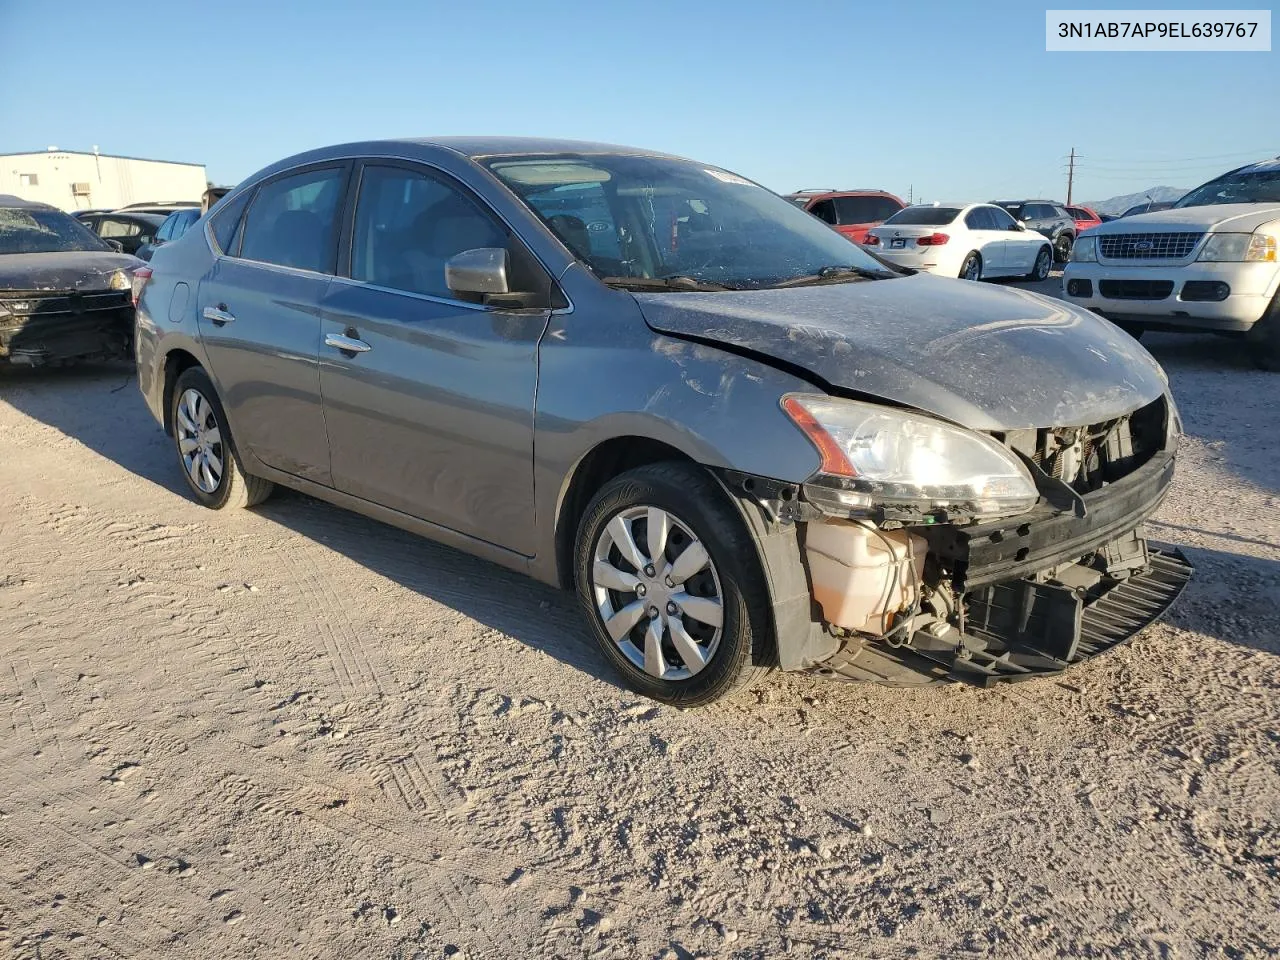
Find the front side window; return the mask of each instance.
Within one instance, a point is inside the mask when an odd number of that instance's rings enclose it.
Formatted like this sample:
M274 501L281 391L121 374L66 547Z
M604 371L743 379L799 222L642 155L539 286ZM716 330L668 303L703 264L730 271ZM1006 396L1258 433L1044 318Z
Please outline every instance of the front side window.
M836 209L840 225L852 225L879 222L885 220L901 209L900 205L888 197L876 196L847 196L835 198Z
M1230 174L1196 188L1179 200L1174 206L1180 208L1185 207L1234 203L1280 203L1280 162Z
M0 207L0 254L43 253L77 251L109 252L111 248L83 224L64 213L50 209Z
M473 201L451 185L430 175L401 168L366 165L360 183L352 237L351 278L402 291L456 299L445 282L445 263L458 253L477 248L507 247L507 231Z
M628 281L680 281L737 289L754 289L840 273L850 279L893 275L877 260L783 198L737 175L686 160L618 154L564 154L541 157L501 157L485 163L598 277L624 288ZM598 196L600 230L587 230L587 249L576 224L557 219L574 197Z
M316 272L331 272L335 232L346 174L343 168L325 168L283 177L260 186L245 217L240 253L241 258Z

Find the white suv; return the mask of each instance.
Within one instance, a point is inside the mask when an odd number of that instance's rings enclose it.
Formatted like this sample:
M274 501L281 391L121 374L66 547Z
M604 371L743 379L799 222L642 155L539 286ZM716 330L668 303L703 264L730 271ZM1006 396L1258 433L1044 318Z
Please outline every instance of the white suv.
M1146 329L1205 331L1246 335L1255 342L1254 359L1265 369L1280 370L1280 162L1280 158L1236 169L1189 192L1172 209L1105 222L1078 238L1063 278L1066 296L1115 322L1137 337Z

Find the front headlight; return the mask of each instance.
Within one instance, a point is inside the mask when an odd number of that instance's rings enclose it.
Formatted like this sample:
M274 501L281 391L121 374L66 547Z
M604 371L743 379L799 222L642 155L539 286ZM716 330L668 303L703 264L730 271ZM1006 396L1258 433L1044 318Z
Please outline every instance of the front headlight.
M1197 259L1201 261L1220 262L1277 262L1277 240L1275 236L1263 233L1211 233Z
M111 275L108 285L108 289L115 291L121 291L130 290L132 285L130 277L122 270L116 270Z
M1076 239L1071 251L1070 260L1074 262L1097 262L1097 246L1096 237L1089 235L1083 235Z
M867 403L807 395L790 395L782 399L783 410L812 441L822 456L821 472L840 479L840 488L849 495L836 499L844 507L856 509L873 505L902 505L929 511L947 509L977 516L997 516L1023 512L1035 504L1039 496L1029 471L1014 455L990 437L924 416Z

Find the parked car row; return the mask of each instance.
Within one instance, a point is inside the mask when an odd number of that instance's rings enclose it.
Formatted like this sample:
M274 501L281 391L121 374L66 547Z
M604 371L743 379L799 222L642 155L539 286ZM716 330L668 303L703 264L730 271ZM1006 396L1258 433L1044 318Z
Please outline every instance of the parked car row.
M709 703L775 666L842 678L914 683L951 677L981 684L1057 672L1114 646L1161 615L1191 575L1184 557L1146 543L1141 528L1169 489L1180 428L1164 374L1143 349L1102 317L1060 301L901 269L892 258L983 250L977 274L1047 271L1054 243L993 204L897 208L860 247L788 201L728 170L632 148L548 140L468 138L351 143L287 158L250 177L134 275L138 385L194 498L213 509L256 505L279 484L425 535L574 591L601 650L634 689L683 707ZM832 202L837 228L869 215Z
M117 210L90 210L76 211L73 216L102 238L118 242L124 252L148 261L155 247L176 238L201 216L201 207L195 203L175 202L171 203L136 203Z

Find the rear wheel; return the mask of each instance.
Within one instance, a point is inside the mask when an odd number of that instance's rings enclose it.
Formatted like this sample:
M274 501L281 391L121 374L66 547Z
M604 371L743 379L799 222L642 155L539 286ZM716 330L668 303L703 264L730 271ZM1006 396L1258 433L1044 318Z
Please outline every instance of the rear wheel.
M1064 263L1069 260L1074 241L1073 236L1067 233L1062 233L1054 242L1054 256L1057 262Z
M274 487L270 481L246 474L239 462L225 415L212 382L201 367L192 367L182 373L174 384L171 417L175 449L183 474L195 498L205 506L215 509L253 506L265 500Z
M767 590L752 537L723 490L699 467L671 461L633 469L608 482L591 501L578 528L575 549L575 575L577 595L605 655L633 689L657 700L683 707L701 706L743 688L759 677L772 660L774 645L767 604Z
M1053 255L1051 249L1048 245L1044 245L1040 249L1037 255L1031 271L1027 278L1037 281L1042 281L1048 278L1050 272Z
M982 272L982 259L979 253L975 251L971 251L967 256L962 264L959 276L962 279L973 281L980 281Z

